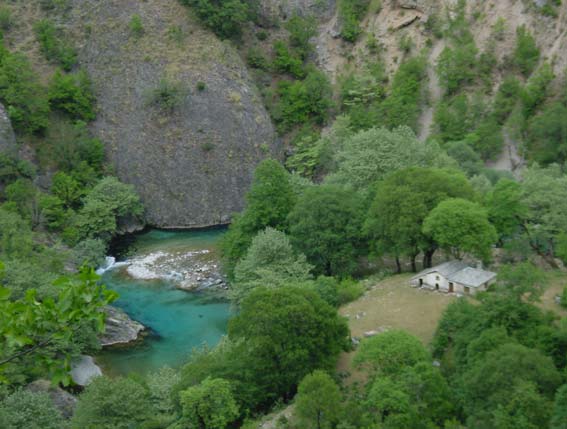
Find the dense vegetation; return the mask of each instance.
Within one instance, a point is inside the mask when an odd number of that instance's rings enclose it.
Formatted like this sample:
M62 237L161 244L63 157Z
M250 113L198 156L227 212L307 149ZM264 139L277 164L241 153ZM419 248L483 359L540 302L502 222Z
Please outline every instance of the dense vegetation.
M294 409L278 420L278 428L486 429L567 428L567 318L539 306L551 272L567 261L566 93L527 27L515 28L516 46L501 64L490 44L480 51L471 32L464 0L445 18L431 17L426 30L447 43L434 68L442 87L442 97L434 109L432 135L425 141L418 139L421 113L427 101L427 52L413 52L411 40L402 37L400 47L404 55L389 74L375 40L367 40L368 58L359 68L347 68L334 84L313 62L313 38L318 32L314 16L288 16L278 31L266 33L275 23L260 22L257 2L234 0L182 0L205 26L224 39L263 41L243 52L254 73L278 131L291 147L284 164L271 158L257 165L244 210L235 216L222 242L223 267L230 282L229 298L235 310L226 335L216 347L195 349L182 369L164 368L146 376L98 377L81 393L73 416L64 416L49 395L26 388L33 379L48 378L54 386L73 388L68 363L79 354L97 352L104 323L102 308L117 298L94 275L111 239L122 232L124 225L143 222L143 207L133 188L114 178L104 156L104 143L90 134L88 125L98 114L89 76L80 68L72 40L54 19L41 19L33 27L33 36L53 73L40 77L27 56L0 44L0 102L5 106L20 146L30 147L35 155L33 164L10 153L0 153L0 425L9 429L39 428L154 429L258 427L258 417L292 403ZM442 316L431 344L425 345L410 333L393 328L366 339L351 339L346 318L339 315L339 307L363 296L366 287L360 280L370 273L379 277L429 267L444 258L480 262L499 268L498 281L486 292L452 302ZM350 46L363 36L362 21L370 7L377 13L383 4L359 0L338 0L339 36ZM510 138L525 142L526 167L518 176L485 168L485 161L497 158ZM147 103L167 114L177 108L184 86L164 80L147 92ZM129 37L139 41L146 30L141 15L132 15L128 24ZM336 372L341 352L354 352L345 370L357 374L358 383L348 383L349 374ZM11 30L10 16L0 7L0 34ZM557 2L548 2L540 11L550 17L557 13ZM59 7L65 2L41 1L43 11ZM504 22L492 29L494 44L500 40ZM567 287L558 301L567 308Z

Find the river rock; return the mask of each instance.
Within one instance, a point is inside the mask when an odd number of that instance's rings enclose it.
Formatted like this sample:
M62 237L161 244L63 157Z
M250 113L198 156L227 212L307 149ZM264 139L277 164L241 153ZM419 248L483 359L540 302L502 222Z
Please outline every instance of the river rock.
M77 398L68 392L57 386L53 386L49 380L39 379L29 384L26 388L35 393L47 393L50 397L54 405L61 413L64 418L68 419L72 417L77 402Z
M0 103L0 153L6 153L10 155L16 155L17 149L16 141L13 129L5 107Z
M241 211L244 206L244 196L249 188L256 165L266 157L281 157L281 146L260 95L241 57L230 43L221 41L210 31L204 28L190 12L177 1L165 0L140 1L136 0L70 0L69 26L77 46L80 65L89 73L97 99L99 113L92 127L93 132L104 141L108 156L120 180L134 185L144 204L146 219L150 225L162 228L190 228L229 223L233 213ZM160 89L165 81L174 102L171 108L159 106ZM134 16L139 16L144 33L136 37L127 25Z
M105 325L105 331L99 338L101 345L104 347L116 345L125 345L137 341L141 332L146 328L140 323L131 319L123 310L112 306L107 306L103 309L106 314Z
M93 379L97 377L102 376L102 372L99 366L95 363L93 357L85 355L81 355L80 357L74 360L71 364L71 369L70 374L73 381L78 385L83 387L88 385Z

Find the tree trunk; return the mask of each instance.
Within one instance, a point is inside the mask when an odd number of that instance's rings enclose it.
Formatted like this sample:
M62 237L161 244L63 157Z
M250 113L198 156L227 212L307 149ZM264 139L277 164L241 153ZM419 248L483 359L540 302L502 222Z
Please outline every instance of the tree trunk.
M402 270L400 260L398 256L396 256L395 261L396 261L397 273L397 274L401 274L402 272Z
M417 255L415 254L411 256L411 264L412 270L414 273L417 272L416 259Z
M435 248L430 248L424 251L423 262L423 267L424 269L433 267L432 266L432 259L434 254L436 250Z

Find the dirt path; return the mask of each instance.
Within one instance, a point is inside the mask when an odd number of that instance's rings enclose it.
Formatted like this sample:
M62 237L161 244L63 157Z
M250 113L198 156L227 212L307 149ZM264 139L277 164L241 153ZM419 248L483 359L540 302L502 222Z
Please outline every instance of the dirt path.
M442 97L442 91L435 68L438 58L446 46L444 40L439 40L433 47L429 56L428 60L427 75L429 100L423 111L419 120L420 129L419 136L420 140L425 141L429 135L431 127L433 123L434 109L436 104Z

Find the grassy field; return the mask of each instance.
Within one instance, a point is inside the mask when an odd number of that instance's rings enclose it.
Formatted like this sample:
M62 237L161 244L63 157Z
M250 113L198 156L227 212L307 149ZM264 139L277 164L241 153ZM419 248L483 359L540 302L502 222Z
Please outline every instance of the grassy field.
M555 297L562 294L564 286L567 286L567 273L559 271L549 272L549 284L546 290L542 296L540 306L544 309L553 311L561 317L567 317L567 310L559 306L555 301Z

